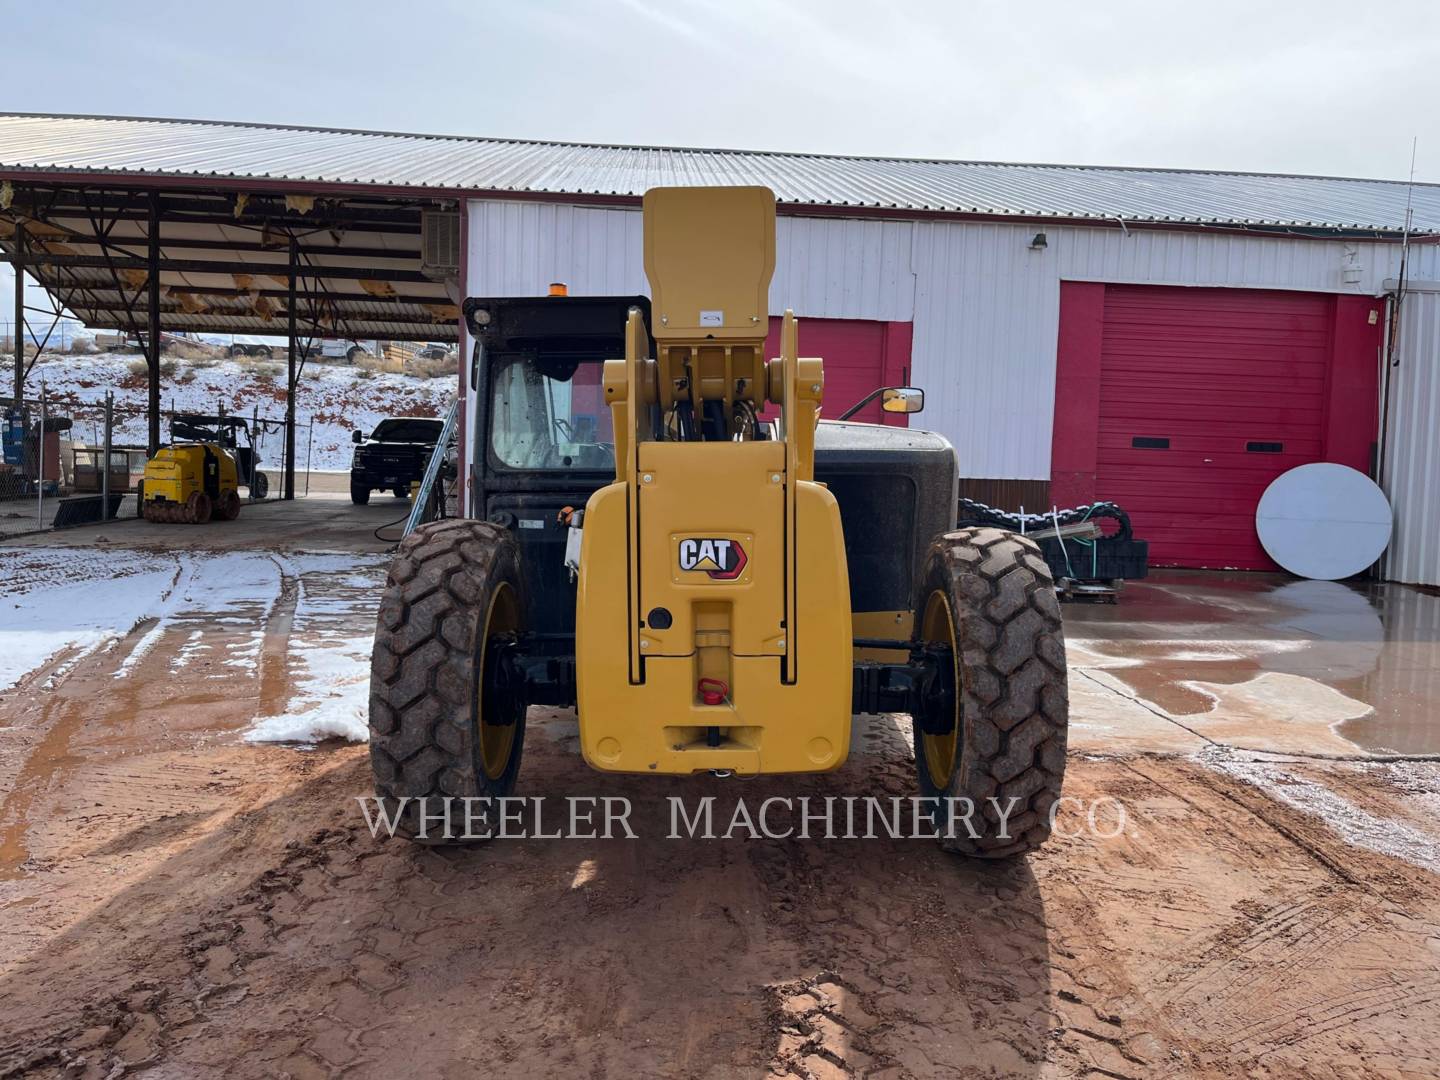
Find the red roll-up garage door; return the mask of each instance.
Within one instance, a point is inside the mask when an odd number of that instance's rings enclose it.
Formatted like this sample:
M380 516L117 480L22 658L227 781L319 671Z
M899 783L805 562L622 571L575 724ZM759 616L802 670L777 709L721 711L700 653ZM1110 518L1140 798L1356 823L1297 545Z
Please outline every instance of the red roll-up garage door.
M1366 471L1374 426L1374 369L1379 328L1375 302L1363 297L1259 290L1109 285L1083 287L1099 305L1093 350L1098 374L1091 497L1118 502L1130 513L1137 535L1149 541L1152 565L1273 570L1254 529L1254 511L1268 483L1292 467L1314 461L1338 461ZM1077 313L1077 295L1062 295L1061 387L1067 370L1066 326ZM1076 406L1057 397L1055 476L1066 473L1062 410Z
M845 319L803 318L799 322L799 352L802 357L821 357L824 361L825 385L822 417L833 419L880 386L906 384L910 368L911 323ZM909 423L906 414L883 414L878 399L856 414L855 420L904 426ZM767 356L778 356L781 318L771 317L767 340Z

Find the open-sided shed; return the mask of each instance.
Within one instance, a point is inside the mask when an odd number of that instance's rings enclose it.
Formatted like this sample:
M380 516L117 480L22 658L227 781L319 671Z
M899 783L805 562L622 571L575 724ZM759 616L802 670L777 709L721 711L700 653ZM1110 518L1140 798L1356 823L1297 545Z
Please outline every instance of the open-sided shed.
M288 340L286 497L293 497L295 391L308 341L318 338L457 341L460 261L460 212L455 201L412 188L382 187L363 181L284 180L281 163L265 175L266 163L250 155L245 168L227 171L224 147L210 145L216 131L200 125L172 125L171 156L151 140L140 154L128 146L112 166L104 159L106 122L6 117L0 139L28 146L30 160L17 166L18 151L6 152L0 178L0 258L16 267L15 311L43 341L46 321L66 309L90 327L134 334L144 346L149 374L149 442L152 453L160 441L160 345L163 333L180 331L285 336ZM26 395L25 377L35 355L23 356L25 333L17 326L12 392L17 402ZM50 312L27 307L23 286L27 277L43 286L56 305ZM44 151L59 129L69 148L64 155Z

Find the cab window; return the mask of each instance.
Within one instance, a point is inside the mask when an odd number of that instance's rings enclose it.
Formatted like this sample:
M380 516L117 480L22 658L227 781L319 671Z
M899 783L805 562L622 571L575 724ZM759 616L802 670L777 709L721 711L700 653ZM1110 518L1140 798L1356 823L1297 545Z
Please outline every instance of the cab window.
M614 466L613 433L610 412L604 401L600 360L554 365L519 359L499 364L492 372L490 412L492 454L501 466L518 470L609 470Z

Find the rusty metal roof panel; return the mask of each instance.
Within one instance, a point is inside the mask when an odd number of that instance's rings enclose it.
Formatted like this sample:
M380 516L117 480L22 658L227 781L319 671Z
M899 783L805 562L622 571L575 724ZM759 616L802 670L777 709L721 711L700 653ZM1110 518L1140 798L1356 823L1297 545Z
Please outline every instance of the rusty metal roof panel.
M1414 228L1422 232L1440 231L1440 186L1381 180L1149 169L832 156L775 152L574 144L181 120L0 114L0 173L15 175L69 173L161 176L240 181L257 179L458 192L634 197L653 186L752 183L770 186L781 203L862 213L867 210L1036 218L1398 232L1404 227L1407 199L1413 195Z

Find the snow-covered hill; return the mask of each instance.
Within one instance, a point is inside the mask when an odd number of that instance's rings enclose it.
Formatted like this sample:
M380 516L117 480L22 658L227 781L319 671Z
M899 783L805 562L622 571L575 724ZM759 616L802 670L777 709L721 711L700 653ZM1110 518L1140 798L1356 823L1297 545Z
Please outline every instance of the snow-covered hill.
M442 416L456 392L454 378L423 379L408 375L365 372L353 367L310 364L301 375L297 397L297 467L321 470L348 469L352 453L351 430L369 431L383 417L395 415ZM116 445L145 445L146 382L136 355L99 354L95 355L42 355L27 379L27 394L38 395L43 382L52 413L74 417L73 439L99 445L103 435L101 408L107 388L116 394ZM170 409L214 414L221 405L230 413L249 418L258 405L261 417L284 419L284 371L226 360L194 363L176 359L173 373L162 377L162 407L167 415L161 433L167 430ZM279 463L281 435L272 432L261 446L262 461ZM313 419L313 442L307 463L308 426Z

